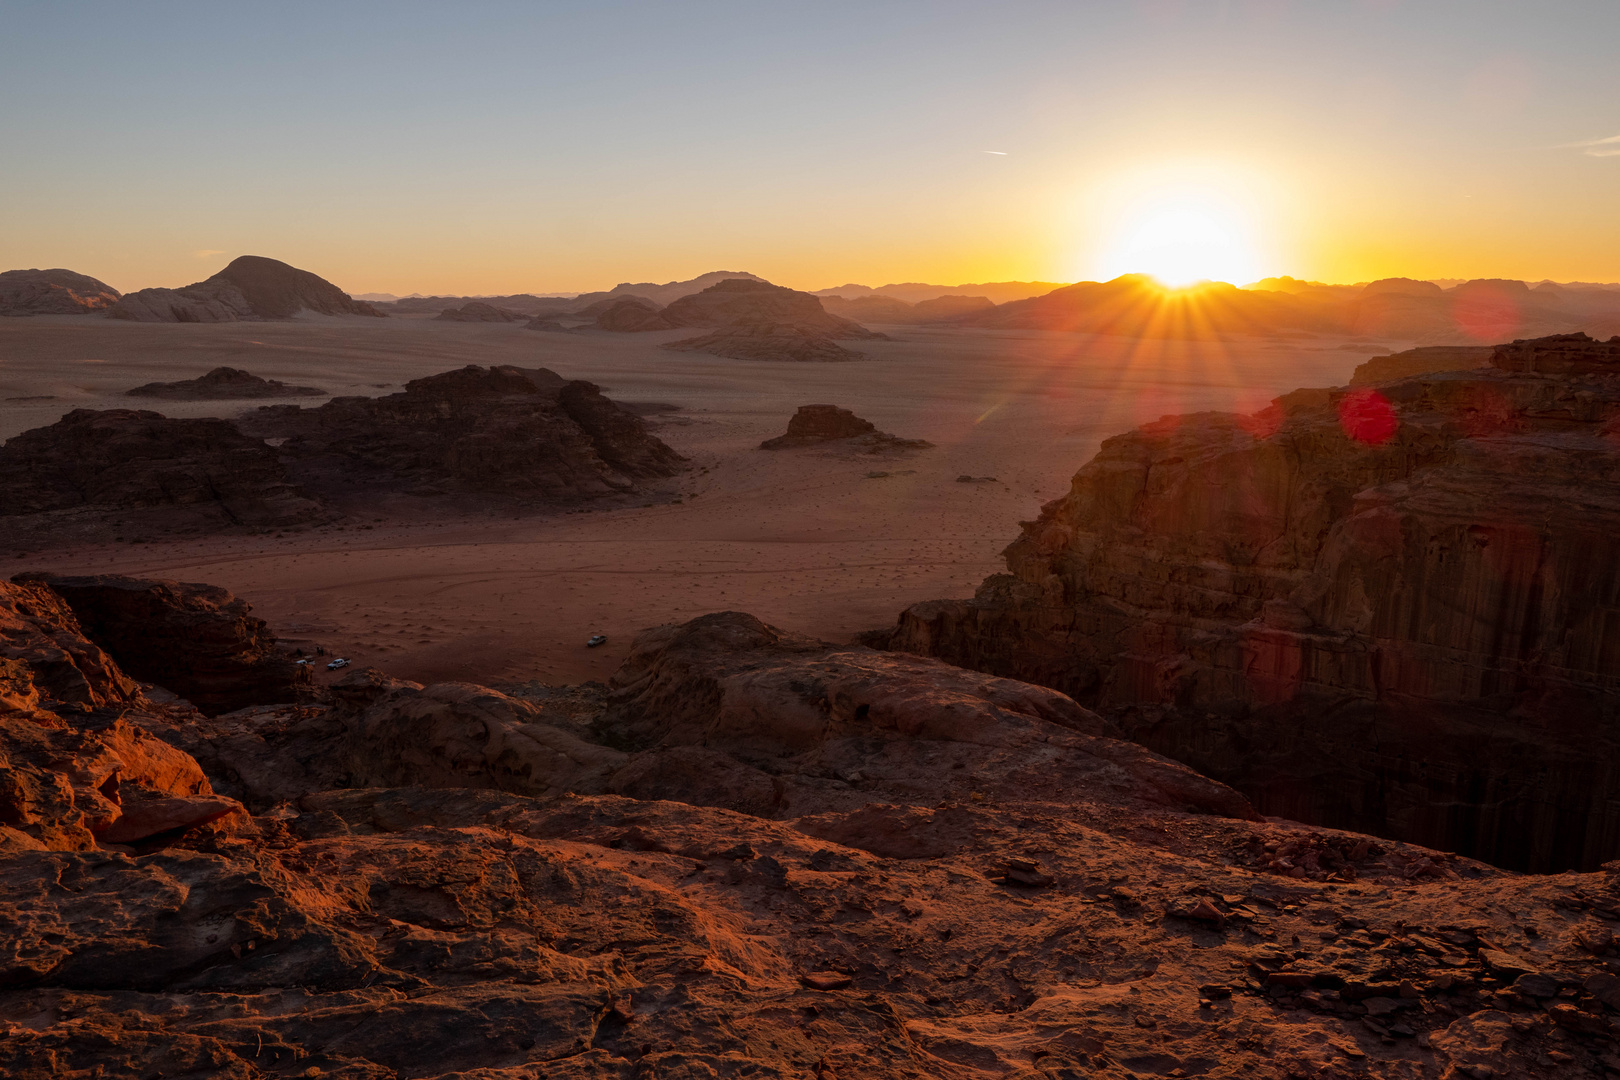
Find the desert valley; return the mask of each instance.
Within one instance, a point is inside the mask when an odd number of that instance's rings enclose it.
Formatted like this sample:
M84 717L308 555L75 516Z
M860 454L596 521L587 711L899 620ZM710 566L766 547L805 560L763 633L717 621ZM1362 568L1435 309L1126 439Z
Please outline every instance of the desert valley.
M229 5L14 2L0 21L0 1010L0 1079L76 1080L1620 1080L1620 126L1619 5L1353 0L751 4L730 0Z

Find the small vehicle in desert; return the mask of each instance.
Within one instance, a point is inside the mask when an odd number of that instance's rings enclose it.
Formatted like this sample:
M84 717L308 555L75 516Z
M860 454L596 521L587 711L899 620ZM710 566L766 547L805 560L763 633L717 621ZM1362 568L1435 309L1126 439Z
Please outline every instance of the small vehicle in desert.
M348 659L339 657L333 660L326 665L328 670L337 670L349 666L350 662Z
M590 637L586 643L587 647L594 648L606 643L607 637L602 634L597 634Z

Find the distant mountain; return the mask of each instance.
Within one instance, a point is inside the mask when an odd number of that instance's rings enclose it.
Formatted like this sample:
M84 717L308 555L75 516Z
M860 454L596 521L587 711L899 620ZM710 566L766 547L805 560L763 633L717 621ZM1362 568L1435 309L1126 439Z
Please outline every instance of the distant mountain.
M945 295L913 304L885 295L873 293L850 300L837 296L822 297L821 302L825 310L832 314L861 322L900 324L919 324L953 322L995 307L990 300L981 296Z
M59 268L16 270L0 273L0 316L26 316L44 314L85 314L104 309L119 301L119 293L98 279Z
M216 322L289 318L305 310L328 315L360 315L381 317L382 313L367 303L356 301L336 286L314 274L273 259L255 256L240 256L211 278L176 290L153 288L127 294L108 308L108 317L143 322Z
M824 297L839 296L847 301L870 295L881 295L912 304L945 296L984 297L997 305L1045 294L1062 287L1062 283L1031 281L1010 281L951 286L911 282L890 284L875 288L854 284L816 291L813 295Z
M576 309L603 299L614 299L624 297L635 297L649 300L663 308L681 298L699 293L723 281L739 279L765 283L765 278L746 272L716 271L703 274L690 280L668 282L663 284L647 283L622 283L607 291L581 294L575 298Z

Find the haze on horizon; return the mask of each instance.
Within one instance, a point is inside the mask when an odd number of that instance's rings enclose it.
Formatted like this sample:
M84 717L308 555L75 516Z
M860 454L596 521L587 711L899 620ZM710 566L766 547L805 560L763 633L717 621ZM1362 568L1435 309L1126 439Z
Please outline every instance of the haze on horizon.
M1146 0L1111 4L833 3L807 8L739 3L354 4L224 8L198 3L8 3L0 51L0 269L64 266L126 290L199 281L242 252L287 259L359 293L574 292L735 268L800 288L899 281L1079 280L1166 267L1242 281L1277 274L1339 283L1390 277L1620 280L1620 73L1609 54L1620 31L1620 7L1594 0L1541 3L1239 0L1202 4Z

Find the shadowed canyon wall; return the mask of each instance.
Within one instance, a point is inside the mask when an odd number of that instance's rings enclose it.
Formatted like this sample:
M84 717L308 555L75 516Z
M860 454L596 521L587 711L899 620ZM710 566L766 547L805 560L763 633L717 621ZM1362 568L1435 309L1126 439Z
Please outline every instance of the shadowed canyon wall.
M1111 440L1005 552L1009 573L988 578L973 599L926 602L904 612L886 645L1057 688L1109 716L1124 735L1241 789L1262 812L1433 845L1522 870L1592 867L1620 855L1620 757L1616 757L1620 637L1620 343L1569 335L1499 346L1485 368L1420 375L1368 388L1294 391L1256 415L1204 414L1168 418Z

